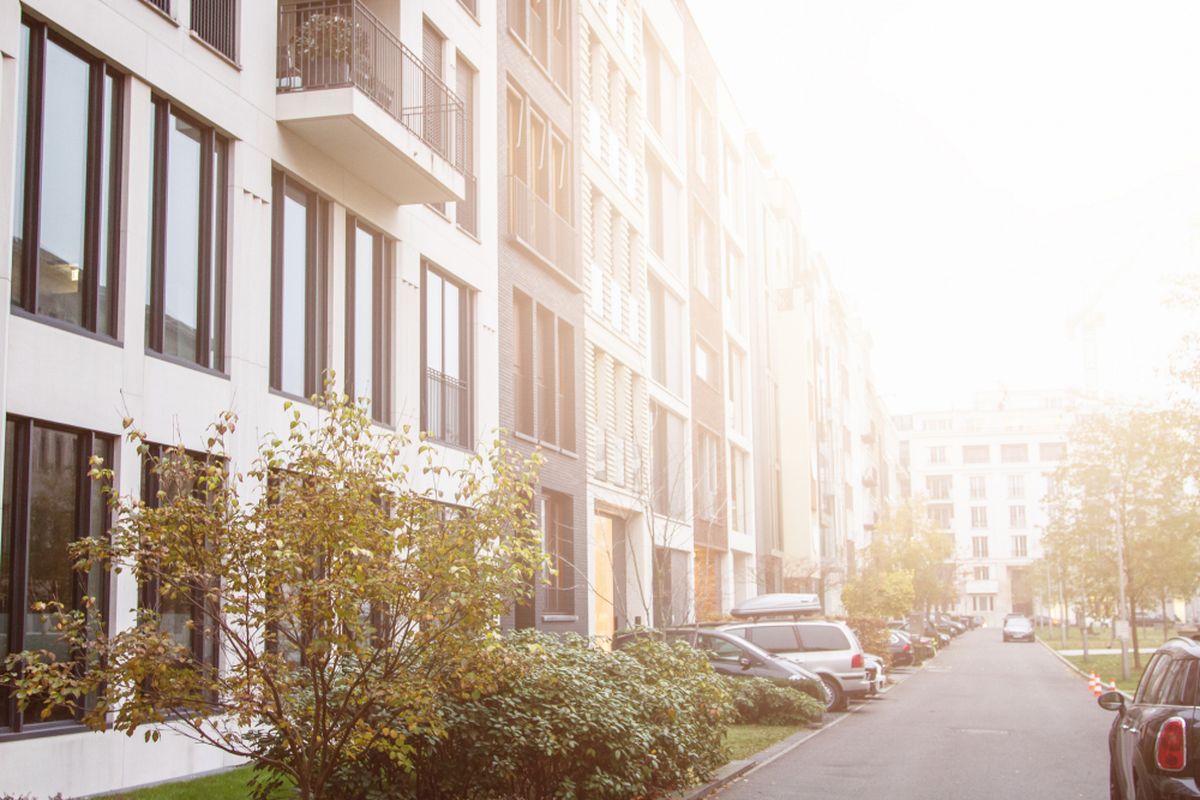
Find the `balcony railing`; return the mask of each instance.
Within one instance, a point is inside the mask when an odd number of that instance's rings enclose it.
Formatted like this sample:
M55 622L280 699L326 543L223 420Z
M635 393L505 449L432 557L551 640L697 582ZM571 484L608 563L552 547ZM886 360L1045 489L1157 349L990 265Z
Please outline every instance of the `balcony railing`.
M574 230L571 224L560 216L547 202L537 196L519 176L509 175L507 179L508 185L508 232L553 266L576 282L581 280L574 256Z
M277 68L277 91L282 93L354 86L406 128L417 135L459 172L465 172L466 146L464 105L453 91L360 2L325 3L315 2L285 3L279 9Z
M463 448L469 447L470 425L470 409L468 385L463 381L428 367L426 377L424 430L435 440Z
M237 61L237 0L191 0L191 29L200 38L232 61Z

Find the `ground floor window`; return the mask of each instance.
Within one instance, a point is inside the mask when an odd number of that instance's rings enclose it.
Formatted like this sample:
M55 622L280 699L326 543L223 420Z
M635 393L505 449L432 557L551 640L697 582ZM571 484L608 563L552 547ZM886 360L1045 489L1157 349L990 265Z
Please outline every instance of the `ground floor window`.
M973 611L994 611L994 603L995 595L971 595L972 607Z

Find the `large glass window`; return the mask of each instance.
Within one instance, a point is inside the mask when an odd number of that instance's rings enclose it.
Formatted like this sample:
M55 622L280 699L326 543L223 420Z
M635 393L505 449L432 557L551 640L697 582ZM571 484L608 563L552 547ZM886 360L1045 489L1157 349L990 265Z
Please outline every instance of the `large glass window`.
M685 366L681 336L683 315L682 304L660 281L650 279L651 367L652 375L655 380L676 395L683 395L683 378Z
M471 439L471 341L470 296L468 290L426 262L423 267L424 296L422 324L424 372L422 400L422 427L433 439L461 447L469 447Z
M14 215L12 303L25 311L110 337L115 337L116 279L120 167L119 160L123 126L121 110L122 79L102 61L81 52L36 21L25 19L22 23L17 119L22 150L18 155Z
M574 593L575 589L573 502L570 496L548 491L543 497L542 514L545 547L551 571L546 592L546 612L572 614L575 609Z
M570 28L571 12L570 0L507 0L507 18L510 32L526 46L537 63L547 70L552 80L564 91L570 92L570 50L571 32Z
M684 446L684 419L656 404L652 404L652 445L653 509L659 514L680 518L686 513L687 488L686 483L687 468Z
M326 365L328 204L314 192L277 170L273 178L271 337L271 388L300 397L310 396L320 391Z
M556 317L550 308L535 303L530 297L514 289L513 309L515 332L515 346L513 368L516 429L525 435L538 438L543 444L556 445L566 450L574 450L576 446L575 403L575 344L574 327Z
M346 289L347 322L346 339L346 380L347 394L356 400L365 399L369 402L372 418L385 424L391 422L393 310L393 290L392 241L352 217L347 220Z
M76 540L107 533L109 514L101 486L88 477L91 457L100 457L110 467L113 459L113 439L82 430L57 427L25 418L9 417L5 424L5 456L2 525L0 529L0 660L12 653L28 649L48 650L65 662L73 657L53 622L34 609L36 603L59 602L69 609L82 609L85 595L101 601L94 611L102 618L106 617L106 574L98 569L86 576L74 570L68 547ZM42 706L35 701L22 714L12 699L0 692L0 728L16 732L35 726L73 721L69 712L59 709L42 718Z
M225 252L227 163L228 142L211 128L179 112L166 100L154 99L152 182L150 285L146 322L147 347L155 352L224 371Z

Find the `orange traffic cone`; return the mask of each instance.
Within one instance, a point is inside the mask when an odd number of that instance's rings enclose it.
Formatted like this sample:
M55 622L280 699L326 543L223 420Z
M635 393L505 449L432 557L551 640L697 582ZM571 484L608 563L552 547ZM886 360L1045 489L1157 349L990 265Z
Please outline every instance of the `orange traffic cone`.
M1089 689L1095 697L1099 697L1103 692L1101 680L1097 674L1093 672L1089 677Z

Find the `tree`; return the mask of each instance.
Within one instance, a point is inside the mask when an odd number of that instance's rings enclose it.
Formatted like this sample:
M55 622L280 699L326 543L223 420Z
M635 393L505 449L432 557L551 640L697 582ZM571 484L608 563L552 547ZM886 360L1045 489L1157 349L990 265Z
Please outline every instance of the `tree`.
M190 643L174 639L151 608L138 609L136 626L107 634L91 616L48 606L79 659L65 664L46 652L26 652L9 657L10 681L23 708L34 698L76 711L91 729L111 728L157 740L161 725L262 766L258 791L263 794L286 779L294 783L301 798L323 798L338 766L372 754L408 765L414 736L438 731L437 697L459 684L472 653L491 646L507 604L524 593L544 561L531 507L535 461L520 461L499 443L454 471L435 463L435 448L401 434L377 434L363 408L331 393L317 399L311 419L294 409L286 436L266 438L248 472L234 472L224 444L237 422L230 413L215 422L204 458L194 458L178 447L157 457L128 420L129 434L163 489L142 501L109 494L116 520L110 537L80 543L78 569L132 569L140 588L187 610L190 631L198 625L220 656L220 668L197 661ZM108 466L94 464L94 479L111 482Z
M926 612L933 608L952 606L957 599L954 564L955 557L953 535L937 530L920 500L907 500L901 505L889 510L879 525L868 549L868 560L871 567L883 573L906 573L910 576L913 596L911 606Z
M842 600L850 617L873 617L887 619L903 617L913 610L915 595L912 572L902 570L886 572L871 565L857 575L847 580L842 589Z

